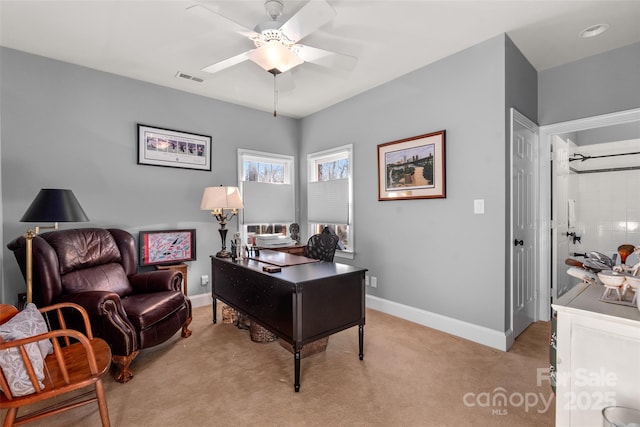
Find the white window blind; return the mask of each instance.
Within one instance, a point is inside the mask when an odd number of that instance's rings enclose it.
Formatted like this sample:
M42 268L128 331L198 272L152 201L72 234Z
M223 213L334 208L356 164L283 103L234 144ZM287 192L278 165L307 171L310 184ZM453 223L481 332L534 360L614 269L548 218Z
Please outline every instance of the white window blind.
M242 195L244 207L243 212L243 224L265 224L290 223L295 221L295 210L293 194L293 189L291 184L278 184L250 181L242 181Z
M332 180L308 183L308 220L310 223L333 224L349 224L349 179L337 179Z

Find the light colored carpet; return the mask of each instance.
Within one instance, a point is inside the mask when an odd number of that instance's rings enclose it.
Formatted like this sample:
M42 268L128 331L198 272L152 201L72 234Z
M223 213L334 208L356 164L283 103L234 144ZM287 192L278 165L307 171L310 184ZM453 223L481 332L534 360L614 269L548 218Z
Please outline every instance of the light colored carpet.
M252 342L247 331L228 324L211 324L211 307L194 308L193 335L185 340L178 335L165 344L143 351L133 364L134 379L126 384L116 383L110 375L104 379L111 423L115 427L148 426L481 426L554 426L555 401L548 382L537 380L548 368L548 343L550 322L533 323L519 338L509 352L502 352L379 312L368 309L365 330L365 356L363 361L358 360L358 335L356 327L331 336L326 351L303 359L301 363L301 391L293 392L293 356L276 342L259 344ZM28 425L34 426L99 426L100 422L96 405L90 405Z

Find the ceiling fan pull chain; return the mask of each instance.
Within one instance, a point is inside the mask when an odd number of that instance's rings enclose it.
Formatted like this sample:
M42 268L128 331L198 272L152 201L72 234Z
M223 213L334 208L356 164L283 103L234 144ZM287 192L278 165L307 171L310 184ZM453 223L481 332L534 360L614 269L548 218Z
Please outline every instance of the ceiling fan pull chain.
M277 115L277 111L276 113L277 107L277 98L278 94L277 89L277 85L276 78L277 74L275 73L273 74L274 80L274 109L273 116L276 117Z

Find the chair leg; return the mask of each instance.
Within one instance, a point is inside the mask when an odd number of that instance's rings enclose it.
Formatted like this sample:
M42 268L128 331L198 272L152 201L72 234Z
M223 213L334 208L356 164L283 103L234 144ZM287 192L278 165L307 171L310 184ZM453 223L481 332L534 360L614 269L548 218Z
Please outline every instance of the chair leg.
M116 355L112 356L112 362L117 366L118 370L115 376L115 380L121 383L125 383L129 381L133 378L134 374L130 371L129 367L131 363L135 358L138 355L139 351L136 351L127 356L118 356Z
M19 408L9 408L5 416L3 424L3 427L12 427L14 424L17 415L18 409Z
M192 317L189 317L186 321L182 328L181 336L184 338L191 336L192 332L192 331L188 329L188 327L190 324L192 320Z
M100 414L101 421L102 423L102 427L110 427L110 422L108 413L108 409L104 392L104 387L101 379L96 382L95 386L96 392L96 396Z

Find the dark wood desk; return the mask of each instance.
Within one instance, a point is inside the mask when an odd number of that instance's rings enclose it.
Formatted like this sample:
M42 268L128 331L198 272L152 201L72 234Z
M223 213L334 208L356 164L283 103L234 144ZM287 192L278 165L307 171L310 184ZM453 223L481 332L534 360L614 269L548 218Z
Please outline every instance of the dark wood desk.
M217 321L217 303L218 299L248 316L293 346L294 355L294 390L298 393L300 386L300 352L303 346L317 340L354 326L359 326L359 359L363 359L364 328L365 322L365 269L338 263L316 262L282 267L282 271L277 273L267 273L261 269L268 264L252 259L233 262L231 259L212 256L212 275L213 323Z

